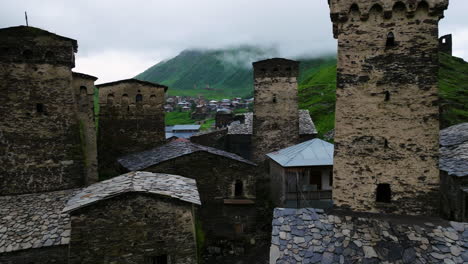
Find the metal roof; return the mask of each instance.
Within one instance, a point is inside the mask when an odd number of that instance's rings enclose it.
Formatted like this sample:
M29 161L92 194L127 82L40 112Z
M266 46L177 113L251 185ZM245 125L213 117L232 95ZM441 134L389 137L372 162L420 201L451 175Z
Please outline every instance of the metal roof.
M316 138L278 151L267 154L268 158L269 157L279 164L284 167L293 167L316 166L324 166L333 165L333 159L334 145L325 141Z
M183 130L199 130L201 126L199 125L175 125L176 126L173 126L172 130L174 131L172 132Z

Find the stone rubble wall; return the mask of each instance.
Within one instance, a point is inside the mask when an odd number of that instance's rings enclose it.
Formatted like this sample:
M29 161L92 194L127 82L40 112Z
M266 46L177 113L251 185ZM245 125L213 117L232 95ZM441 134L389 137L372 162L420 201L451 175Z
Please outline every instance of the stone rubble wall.
M390 221L380 218L373 218L347 215L341 216L325 214L322 209L289 209L275 208L272 226L272 243L270 251L270 263L285 264L296 264L321 263L325 264L338 263L442 263L451 264L468 262L468 223L450 222L447 227L427 222L402 224L401 222Z

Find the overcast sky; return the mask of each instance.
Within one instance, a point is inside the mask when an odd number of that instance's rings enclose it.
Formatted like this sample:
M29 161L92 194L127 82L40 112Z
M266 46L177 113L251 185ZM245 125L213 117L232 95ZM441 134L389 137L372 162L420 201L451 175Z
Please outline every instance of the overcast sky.
M0 9L0 28L25 24L24 11L28 12L30 25L78 40L77 66L74 70L97 76L99 83L132 77L160 61L174 56L184 49L193 48L219 48L244 44L260 45L277 48L282 56L291 57L302 55L311 55L332 54L336 52L336 42L332 36L332 25L330 21L327 0L151 0L1 0ZM450 0L450 6L445 19L441 22L440 34L454 33L454 55L461 57L468 61L468 36L468 0Z

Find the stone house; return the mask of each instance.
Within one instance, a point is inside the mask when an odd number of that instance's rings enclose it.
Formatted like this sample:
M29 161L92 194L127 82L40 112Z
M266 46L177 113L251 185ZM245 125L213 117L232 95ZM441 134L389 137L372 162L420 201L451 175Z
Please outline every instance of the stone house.
M359 0L351 1L329 0L334 37L338 40L338 50L336 102L334 174L333 199L336 206L359 211L420 215L438 215L440 175L438 165L439 140L438 71L438 24L448 6L448 0L406 0L402 1L386 0L377 1Z
M98 150L99 172L101 176L108 177L118 175L116 169L112 166L117 158L123 155L148 149L165 143L164 120L165 113L163 108L167 87L162 85L152 83L133 79L127 79L114 82L97 85L99 92L99 103L100 107L99 118L98 144Z
M0 127L0 195L4 195L50 191L80 187L88 181L92 182L96 179L94 155L86 156L95 147L92 134L94 129L91 120L93 109L89 102L92 92L93 80L89 81L90 90L81 96L79 88L75 84L82 81L81 77L73 74L71 69L75 66L74 60L78 47L76 40L57 35L41 29L32 27L20 26L0 29L0 93L0 113L2 120Z
M292 146L267 154L269 162L269 173L271 188L271 197L275 206L300 208L304 207L323 208L328 208L332 207L333 157L334 145L317 138Z
M449 219L457 221L468 221L468 123L464 123L455 125L440 131L440 155L439 166L441 174L441 211L443 216Z
M209 264L221 259L229 264L228 259L237 260L244 258L251 247L250 241L255 238L256 231L256 165L249 161L237 155L213 148L195 144L183 139L179 139L158 147L142 152L127 155L118 159L122 171L136 171L141 170L159 173L176 174L196 180L202 204L197 213L200 226L205 236L205 242L202 255Z

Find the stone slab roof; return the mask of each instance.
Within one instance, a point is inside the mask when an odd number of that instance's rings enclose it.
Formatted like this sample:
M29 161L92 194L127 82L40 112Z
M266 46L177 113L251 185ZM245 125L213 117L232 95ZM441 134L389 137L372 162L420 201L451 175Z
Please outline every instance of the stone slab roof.
M0 253L43 247L65 245L69 243L70 235L70 218L68 214L62 212L68 199L69 199L80 190L78 189L50 192L0 197Z
M96 85L97 88L102 88L104 87L117 85L123 83L134 83L143 85L150 86L157 88L164 88L164 89L166 92L168 88L167 86L151 82L138 80L139 79L125 79L123 80L122 80L106 83Z
M244 123L240 123L239 121L233 122L228 128L228 134L233 135L251 135L253 130L253 113L249 112L244 114L245 118L244 119ZM313 121L311 118L308 110L299 110L299 131L300 135L318 134Z
M459 177L468 176L468 123L464 123L455 125L440 131L440 155L439 166L441 170L446 171L450 175L458 176Z
M323 210L307 208L301 209L291 209L275 208L272 224L272 236L270 252L270 263L284 264L307 263L447 263L468 263L468 223L451 222L439 225L442 220L429 222L428 218L419 217L417 221L409 216L404 221L400 215L393 219L375 216L349 215L326 215Z
M187 155L197 152L207 152L216 155L221 156L255 166L255 164L235 154L209 147L193 143L187 140L175 140L171 142L159 147L146 151L130 154L117 159L119 164L130 171L144 170L145 169L163 162Z
M131 192L138 192L163 195L194 204L201 205L198 191L195 180L181 176L157 173L145 172L131 172L114 178L93 184L83 189L72 197L67 203L62 212L70 212L97 202L114 197L121 194Z

